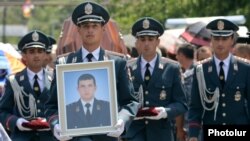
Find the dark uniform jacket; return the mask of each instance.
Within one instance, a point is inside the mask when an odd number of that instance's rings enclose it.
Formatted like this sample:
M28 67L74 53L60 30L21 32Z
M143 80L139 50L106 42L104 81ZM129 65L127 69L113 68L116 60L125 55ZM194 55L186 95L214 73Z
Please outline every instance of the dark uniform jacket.
M213 92L218 86L220 91L219 94L219 104L216 113L214 110L210 111L204 110L203 106L202 106L200 97L198 84L196 74L196 69L195 67L193 82L192 94L189 115L189 131L190 137L197 137L202 123L205 125L233 125L250 124L249 116L250 104L249 100L250 98L250 65L247 61L234 56L230 58L229 68L227 78L223 89L222 89L216 69L215 62L213 58L206 59L205 61L201 62L203 67L203 72L205 77L205 81L207 90ZM209 107L211 107L211 104L205 104ZM207 97L214 96L211 95ZM209 95L208 93L205 94Z
M114 55L102 49L100 51L99 57L99 61L106 60L114 60L115 62L115 71L117 92L118 108L121 109L126 109L129 113L120 117L119 118L123 119L126 124L126 130L130 124L131 120L136 114L138 110L139 106L139 104L134 96L134 91L132 83L129 81L127 73L126 62L123 58ZM46 104L46 116L50 123L52 128L55 124L59 123L58 120L58 107L57 96L56 77L52 82L51 89L50 94L51 92L51 96ZM77 51L77 52L69 54L66 59L66 63L76 63L83 62L82 53L82 49L81 49ZM100 141L102 137L103 140L118 140L114 138L110 139L105 139L106 135L105 136L101 136ZM96 137L91 137L94 138Z
M66 121L68 122L67 123L68 129L81 128L94 127L109 126L111 125L110 108L109 102L101 100L94 99L93 107L91 115L91 117L88 121L86 118L86 117L81 100L79 100L76 102L74 102L66 106L67 119L71 119Z
M14 141L19 141L17 140L24 141L33 141L34 139L35 138L42 141L45 140L49 140L47 141L53 140L53 136L51 132L51 131L42 132L42 131L37 132L35 131L18 131L20 130L16 127L16 123L18 119L18 118L22 117L18 110L17 103L14 99L14 92L11 85L9 77L6 82L6 86L5 93L0 102L0 118L1 122L5 128L11 131L11 139ZM47 100L49 96L49 91L52 79L52 76L49 75L47 71L44 71L44 88L42 92L38 97L33 90L31 85L30 84L27 73L27 69L25 67L25 69L15 75L15 78L18 83L20 87L22 87L26 94L33 95L35 99L37 115L36 117L40 117L45 118L44 112L45 108L44 104ZM23 96L24 101L26 106L30 109L29 104L30 101L28 96ZM30 111L28 110L29 111L25 114L24 112L24 116L26 116L30 115Z
M134 137L138 132L145 132L146 140L151 141L155 140L159 141L163 141L172 140L173 136L172 133L171 122L177 115L184 114L187 110L187 106L182 84L181 83L181 79L180 68L177 63L172 60L165 58L161 58L158 54L157 58L152 75L149 82L147 86L145 84L142 77L141 70L140 61L141 63L141 57L140 57L129 62L129 66L131 73L131 79L132 79L135 91L138 92L141 84L143 87L144 107L159 107L170 108L166 109L167 113L167 119L153 120L144 119L140 120L134 120L131 125L128 131L124 137L129 139Z

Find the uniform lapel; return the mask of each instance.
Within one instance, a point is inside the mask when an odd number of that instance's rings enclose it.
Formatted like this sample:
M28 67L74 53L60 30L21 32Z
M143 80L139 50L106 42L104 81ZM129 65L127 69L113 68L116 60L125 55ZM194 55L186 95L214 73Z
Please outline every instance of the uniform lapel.
M72 63L79 62L83 62L82 51L82 49L78 50L75 54L75 55L72 59ZM76 59L76 60L75 61L75 59Z
M22 86L24 90L27 94L32 93L30 94L34 95L34 92L32 87L29 81L27 73L28 73L27 70L27 68L23 70L20 74L21 75L18 75L16 79L18 83L20 86L21 88Z
M224 89L225 87L225 89L230 86L231 82L233 82L234 78L235 78L236 74L238 71L238 67L236 59L233 57L231 57L229 67L227 78L226 81Z
M208 80L212 81L212 84L216 84L215 85L220 87L221 89L221 85L220 83L218 74L216 68L216 66L214 58L205 65L203 65L203 67L204 77L210 79Z
M105 52L102 48L100 50L99 57L98 61L103 61L104 60Z
M52 78L48 71L44 70L44 88L42 92L42 94L43 96L45 92L46 95L48 91L49 91L52 79Z
M157 59L155 63L154 69L149 82L148 85L149 86L155 83L155 82L160 80L159 77L160 76L161 76L163 68L163 65L160 60L160 56L158 55L157 54Z
M140 84L144 84L144 83L141 72L141 67L142 67L140 63L141 61L141 57L139 57L136 62L136 65L132 66L132 70L134 75L132 76L134 76L136 81Z

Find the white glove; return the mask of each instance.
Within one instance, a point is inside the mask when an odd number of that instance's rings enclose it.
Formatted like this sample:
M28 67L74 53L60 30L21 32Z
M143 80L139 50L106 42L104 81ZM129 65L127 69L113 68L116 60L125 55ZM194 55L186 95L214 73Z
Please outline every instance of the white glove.
M167 118L167 113L165 108L163 107L156 107L155 110L159 113L155 116L149 116L145 117L145 118L153 120L157 120L165 118Z
M117 137L116 138L120 136L124 131L125 125L124 121L121 119L119 119L116 124L115 126L116 130L116 131L110 132L106 135L108 136L113 137Z
M53 133L54 135L57 139L57 140L61 141L65 141L70 140L73 138L68 136L63 136L59 135L61 134L61 129L59 125L60 124L56 124L54 127Z
M20 131L30 131L33 129L27 128L22 126L22 123L25 123L30 122L23 118L18 118L17 123L16 121L16 125Z
M145 119L145 117L135 117L134 120L140 120Z

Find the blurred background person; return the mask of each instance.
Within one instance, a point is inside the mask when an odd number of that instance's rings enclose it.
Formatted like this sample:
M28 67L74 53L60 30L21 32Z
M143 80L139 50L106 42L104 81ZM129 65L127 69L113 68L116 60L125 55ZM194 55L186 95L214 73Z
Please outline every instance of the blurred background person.
M207 46L203 46L199 48L196 50L196 61L200 61L207 58L211 57L213 52L212 51L211 47Z
M250 45L248 44L243 44L237 43L233 50L233 54L239 57L240 57L250 60Z
M176 56L177 61L180 63L182 70L181 69L182 78L182 82L184 89L184 90L188 105L190 104L191 98L191 92L193 76L193 69L195 64L194 63L194 58L195 46L189 43L182 43L184 44L180 44L177 49ZM181 141L185 141L186 137L187 123L187 111L185 115L178 116L176 119L176 136L177 140Z

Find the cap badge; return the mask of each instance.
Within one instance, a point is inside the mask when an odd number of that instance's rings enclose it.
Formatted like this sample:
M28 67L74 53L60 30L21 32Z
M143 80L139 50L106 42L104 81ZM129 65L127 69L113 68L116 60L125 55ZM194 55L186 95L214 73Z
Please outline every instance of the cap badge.
M85 5L85 13L88 14L92 14L93 10L93 8L91 4L89 3Z
M217 27L219 30L223 30L224 28L224 22L220 20L219 22L218 20Z
M35 31L32 35L32 40L34 41L38 41L39 39L39 34Z
M150 25L150 23L148 19L145 19L143 22L143 27L144 29L148 29Z

